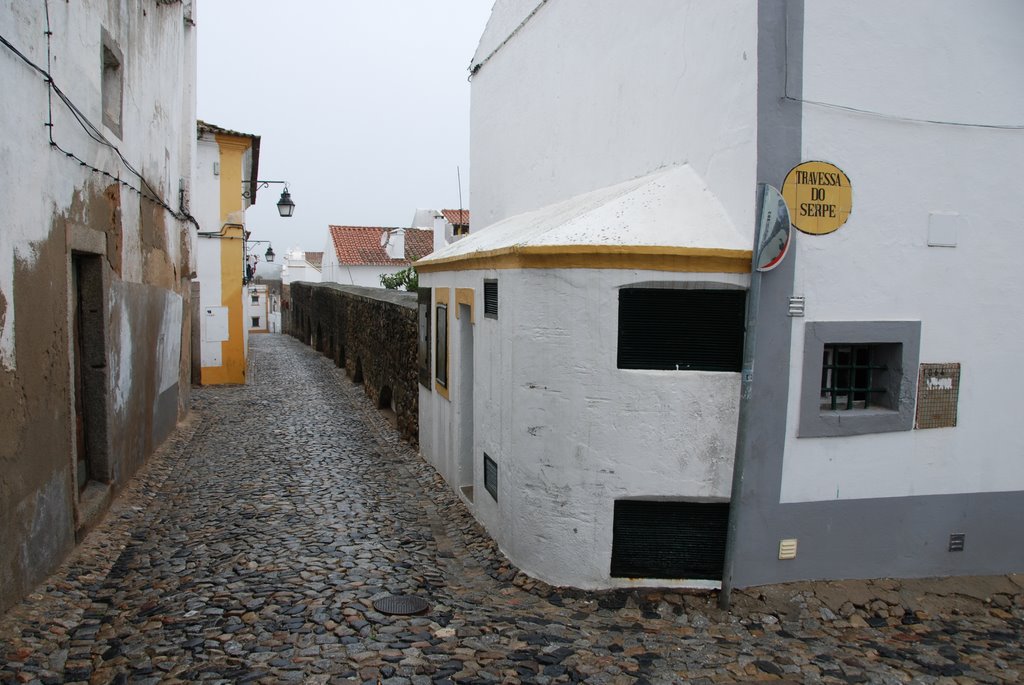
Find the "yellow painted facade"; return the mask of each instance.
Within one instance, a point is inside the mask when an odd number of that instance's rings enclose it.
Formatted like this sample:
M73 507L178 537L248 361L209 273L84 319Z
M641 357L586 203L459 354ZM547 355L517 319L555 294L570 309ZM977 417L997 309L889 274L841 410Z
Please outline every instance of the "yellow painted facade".
M217 240L220 250L220 304L228 309L228 340L222 342L222 366L201 368L201 380L202 384L244 384L246 380L246 328L244 324L243 280L244 274L244 226L231 222L242 216L244 199L242 195L246 153L252 145L252 137L217 134L215 138L219 148L220 170L220 204L221 238Z

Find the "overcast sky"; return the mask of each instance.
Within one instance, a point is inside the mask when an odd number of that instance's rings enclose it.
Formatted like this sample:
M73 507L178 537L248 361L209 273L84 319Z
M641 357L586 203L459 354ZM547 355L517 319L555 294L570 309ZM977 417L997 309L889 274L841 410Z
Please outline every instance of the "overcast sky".
M324 250L328 225L408 226L417 208L458 208L460 197L455 168L461 168L463 204L468 208L469 148L469 88L467 68L487 20L493 0L297 0L286 3L263 0L209 0L197 4L198 54L198 117L211 124L261 136L260 179L287 180L296 208L294 217L282 220L275 209L282 185L260 190L257 205L247 210L247 225L254 239L271 240L278 255L293 247L314 251Z

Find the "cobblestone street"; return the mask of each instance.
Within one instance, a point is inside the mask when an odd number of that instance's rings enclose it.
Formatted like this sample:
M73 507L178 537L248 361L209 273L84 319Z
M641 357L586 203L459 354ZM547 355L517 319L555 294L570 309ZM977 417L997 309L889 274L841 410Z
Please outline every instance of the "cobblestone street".
M286 335L252 336L250 385L243 387L208 387L194 391L194 413L116 501L103 524L93 530L59 572L0 620L0 683L310 682L428 683L709 683L780 679L808 683L925 683L1018 682L1024 669L1024 580L1020 576L924 582L797 584L738 594L732 615L717 610L712 597L666 591L591 593L555 589L531 580L508 565L455 496L332 362ZM373 610L372 601L389 594L416 594L430 603L423 616L387 616Z

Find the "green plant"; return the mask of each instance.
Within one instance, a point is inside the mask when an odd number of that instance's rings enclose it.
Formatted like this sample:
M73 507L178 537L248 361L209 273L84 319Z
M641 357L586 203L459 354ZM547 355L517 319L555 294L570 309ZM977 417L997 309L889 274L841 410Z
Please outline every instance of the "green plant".
M403 289L407 291L415 291L418 287L418 273L413 265L394 274L381 274L380 278L380 282L383 287L389 289Z

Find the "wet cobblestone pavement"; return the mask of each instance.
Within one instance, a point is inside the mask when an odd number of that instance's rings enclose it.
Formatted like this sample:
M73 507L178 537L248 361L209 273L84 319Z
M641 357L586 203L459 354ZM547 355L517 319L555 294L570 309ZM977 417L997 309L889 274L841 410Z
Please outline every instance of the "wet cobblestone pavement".
M905 582L794 584L737 593L731 615L717 610L713 597L666 591L591 593L552 588L525 577L503 559L454 495L332 363L287 336L252 336L250 386L197 389L193 415L139 474L59 572L0 620L0 683L351 682L426 685L433 683L717 683L779 680L804 683L1018 683L1024 670L1024 580L1021 576ZM423 616L388 616L374 611L373 601L389 594L417 594L431 605Z

